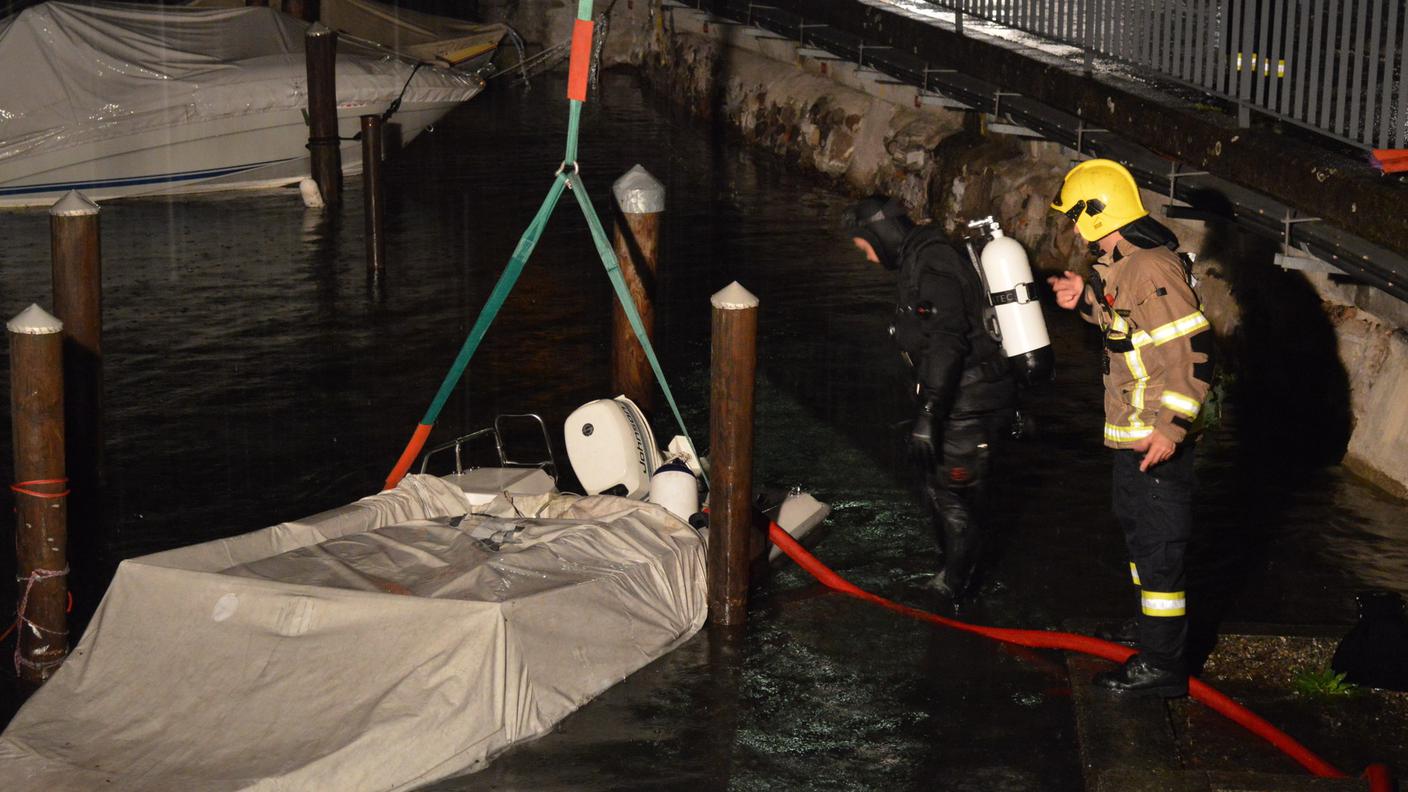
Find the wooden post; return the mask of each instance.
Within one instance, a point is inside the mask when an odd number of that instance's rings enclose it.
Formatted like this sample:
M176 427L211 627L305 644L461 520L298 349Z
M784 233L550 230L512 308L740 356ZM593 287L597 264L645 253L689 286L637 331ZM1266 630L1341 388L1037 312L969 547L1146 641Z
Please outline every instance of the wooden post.
M336 100L335 70L337 34L322 24L314 22L305 33L305 52L308 92L309 142L312 178L317 183L326 207L334 208L341 204L341 162Z
M82 575L78 582L95 581L103 539L100 500L103 451L102 280L99 207L80 192L71 191L50 207L51 247L51 272L54 314L62 323L64 387L65 463L75 496L68 501L68 519L76 526L81 545L72 560ZM101 593L84 586L75 588L84 607L95 603Z
M309 23L317 23L320 18L320 5L319 0L283 0L283 11L288 14Z
M736 282L713 295L710 430L710 521L708 556L708 593L710 621L725 625L742 624L746 619L746 613L752 522L752 471L754 440L754 401L758 299Z
M384 197L381 174L382 146L382 119L380 115L361 115L364 210L364 223L366 243L368 274L375 281L379 281L384 272L386 250L383 232L384 216Z
M17 527L16 540L19 620L16 657L17 671L22 681L40 685L52 675L67 654L67 504L64 453L63 322L33 304L6 324L10 335L11 365L11 387Z
M614 231L614 246L621 270L648 337L654 342L654 317L653 302L658 264L660 223L665 203L665 188L640 165L636 165L614 183L613 190L619 211ZM626 395L647 412L653 400L653 378L649 363L618 300L613 305L612 392Z

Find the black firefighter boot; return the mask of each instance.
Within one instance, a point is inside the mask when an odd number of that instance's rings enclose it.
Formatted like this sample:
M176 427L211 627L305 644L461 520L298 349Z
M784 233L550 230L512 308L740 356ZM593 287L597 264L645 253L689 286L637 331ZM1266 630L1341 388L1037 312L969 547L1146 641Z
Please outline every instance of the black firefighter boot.
M1093 681L1095 686L1117 693L1134 697L1159 696L1165 698L1173 698L1187 695L1188 683L1186 674L1159 668L1149 663L1142 654L1135 654L1119 669L1097 673Z

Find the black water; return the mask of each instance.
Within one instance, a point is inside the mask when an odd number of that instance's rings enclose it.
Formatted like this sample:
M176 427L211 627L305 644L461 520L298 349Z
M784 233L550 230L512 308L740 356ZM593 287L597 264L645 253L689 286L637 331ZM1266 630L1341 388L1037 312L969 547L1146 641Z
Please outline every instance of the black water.
M121 558L255 529L336 505L376 490L422 413L560 160L566 118L561 84L547 80L528 93L495 89L454 113L388 165L388 274L383 289L370 288L363 267L359 187L350 182L346 207L330 223L304 209L291 191L115 202L103 209L107 429L103 526L74 526L74 541L93 549L107 571ZM702 634L569 718L550 736L507 753L482 773L436 785L436 789L885 789L1062 790L1079 786L1068 681L1060 656L1020 652L945 633L819 591L794 568L760 585L748 630L740 635ZM912 499L897 424L908 416L886 329L891 276L858 260L833 222L847 201L834 187L747 152L646 95L632 76L610 74L584 118L582 173L604 217L611 180L639 161L669 189L658 311L660 350L692 431L707 438L708 295L736 278L762 298L757 471L760 485L806 485L836 509L818 554L861 586L921 607L945 608L918 587L934 570L934 544ZM1231 621L1345 625L1353 619L1353 592L1370 585L1408 592L1405 509L1337 468L1284 470L1249 443L1235 406L1206 444L1192 607ZM1003 547L981 601L963 615L987 623L1048 628L1070 619L1122 617L1134 606L1120 536L1108 512L1108 456L1101 446L1096 356L1078 320L1050 312L1061 368L1059 382L1027 399L1040 433L1012 449L1008 492L997 507ZM570 195L438 426L432 443L478 427L496 412L541 411L555 427L575 405L608 394L609 289ZM0 316L49 299L48 218L42 213L0 214ZM0 476L10 475L8 420L0 425ZM7 361L0 361L0 387L9 392ZM674 433L660 410L657 435Z

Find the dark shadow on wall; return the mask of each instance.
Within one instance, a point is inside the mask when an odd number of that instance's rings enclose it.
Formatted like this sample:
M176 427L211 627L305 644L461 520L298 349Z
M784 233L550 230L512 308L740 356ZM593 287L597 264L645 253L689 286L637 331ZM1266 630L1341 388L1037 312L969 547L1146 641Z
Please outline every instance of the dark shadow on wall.
M1230 223L1211 223L1202 256L1219 262L1214 274L1226 280L1242 315L1236 331L1220 340L1218 368L1227 400L1227 416L1221 428L1210 433L1200 453L1200 493L1195 505L1195 528L1189 563L1190 656L1197 669L1214 646L1218 628L1250 580L1257 579L1268 563L1268 548L1290 529L1285 510L1297 490L1311 482L1316 471L1339 462L1345 451L1352 427L1348 374L1339 358L1337 336L1320 297L1301 273L1281 269L1273 263L1278 243L1236 231ZM1202 202L1215 212L1230 213L1221 196L1206 196Z

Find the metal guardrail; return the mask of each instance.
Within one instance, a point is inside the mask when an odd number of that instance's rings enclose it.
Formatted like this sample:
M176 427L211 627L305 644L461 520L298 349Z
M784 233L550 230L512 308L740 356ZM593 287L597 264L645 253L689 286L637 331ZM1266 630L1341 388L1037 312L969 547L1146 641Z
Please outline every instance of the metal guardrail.
M927 5L955 13L955 27L961 32L966 17L1032 34L1048 41L1080 48L1089 64L1094 55L1125 63L1219 96L1237 105L1242 123L1249 123L1248 112L1255 110L1365 148L1404 148L1408 138L1408 5L1401 0L933 0L907 3L890 1L897 5Z
M894 6L896 13L884 13L867 20L839 21L840 9L830 6L831 17L819 21L809 4L817 0L664 0L665 12L686 9L703 16L705 33L711 27L737 26L754 38L794 42L799 55L820 62L847 62L879 84L910 85L917 89L916 102L976 111L1009 121L1030 133L1074 149L1079 155L1110 158L1125 163L1141 186L1165 194L1173 201L1189 205L1166 207L1167 215L1214 222L1233 222L1247 231L1282 242L1286 250L1309 253L1361 282L1408 303L1408 258L1351 233L1317 217L1308 217L1280 200L1206 172L1193 170L1109 130L1092 127L1086 119L988 81L984 68L975 68L973 75L951 67L934 67L927 57L943 45L924 38L924 31L941 29L928 14L914 15L905 10L930 5L929 0L848 0L846 8Z

